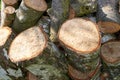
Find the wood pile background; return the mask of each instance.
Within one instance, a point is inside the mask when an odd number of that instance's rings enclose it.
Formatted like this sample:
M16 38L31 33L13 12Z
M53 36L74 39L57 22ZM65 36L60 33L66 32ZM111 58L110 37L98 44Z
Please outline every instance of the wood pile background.
M1 0L1 16L0 39L0 80L120 80L120 0Z

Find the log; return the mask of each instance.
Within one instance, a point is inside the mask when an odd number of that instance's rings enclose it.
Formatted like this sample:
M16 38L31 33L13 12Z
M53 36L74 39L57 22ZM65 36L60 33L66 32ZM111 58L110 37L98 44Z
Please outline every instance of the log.
M3 16L2 19L1 26L7 26L11 27L12 24L14 20L15 16L15 8L11 6L7 6L4 10L4 15L1 16Z
M97 21L101 32L106 33L114 33L119 31L120 29L120 15L119 15L117 6L118 4L118 0L98 0L98 6L97 17Z
M92 22L91 21L79 18L73 18L75 19L68 20L63 24L62 25L59 31L58 36L59 41L65 46L73 51L77 52L79 54L83 54L81 53L85 54L96 51L100 46L100 35L97 25ZM90 25L87 25L88 24ZM94 35L95 34L97 35Z
M16 13L15 21L13 23L12 27L16 33L19 33L35 25L43 13L47 8L47 5L45 1L43 0L33 0L35 1L31 0L22 0L22 1L19 8Z
M49 16L50 16L51 20L50 36L51 41L56 42L57 42L57 35L59 28L63 22L67 19L68 19L69 15L68 12L69 14L69 5L70 1L68 0L52 0L52 4L50 9L47 11Z
M17 36L13 41L10 47L9 52L9 57L12 62L18 62L28 60L37 56L40 54L42 54L42 52L46 46L47 42L46 36L42 30L39 26L36 26L32 27L24 31Z
M100 73L100 65L101 64L97 65L96 69L94 70L83 73L77 70L71 66L69 66L69 73L70 77L74 80L98 80Z
M102 64L103 68L103 72L107 72L107 74L110 75L106 78L113 80L119 80L119 77L117 76L120 76L120 56L119 52L120 48L119 45L120 47L120 42L118 41L112 41L108 42L103 45L102 44L101 51L100 57L101 55L103 66ZM118 77L118 79L114 79L117 78Z
M69 20L64 23L61 27L58 34L58 38L60 42L63 46L66 52L64 53L67 53L67 58L70 65L74 66L74 68L77 68L75 69L82 71L80 72L84 72L90 69L90 70L95 68L96 65L99 61L98 55L99 55L100 40L101 38L100 39L100 34L97 26L92 22L88 20L79 18L75 18L70 20ZM86 25L86 23L88 24L90 25ZM97 35L94 35L95 34Z
M86 1L78 0L70 0L70 4L72 8L73 8L75 12L75 16L81 16L85 15L96 12L97 8L97 0L84 0Z
M2 47L6 42L10 35L11 35L12 31L9 27L5 26L7 27L1 27L0 30L0 47Z
M101 51L101 56L104 61L108 63L115 64L115 63L120 61L120 57L119 59L120 55L119 52L120 48L119 50L120 46L119 48L120 42L118 41L112 41L107 43L103 45L102 44Z

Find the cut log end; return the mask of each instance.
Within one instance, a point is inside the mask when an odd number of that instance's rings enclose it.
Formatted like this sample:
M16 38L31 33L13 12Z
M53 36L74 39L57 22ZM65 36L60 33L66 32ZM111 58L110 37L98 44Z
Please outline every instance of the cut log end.
M4 11L6 14L14 14L15 12L15 8L11 6L7 6Z
M5 4L11 6L9 5L13 5L16 4L18 0L3 0L3 1Z
M102 21L98 22L99 28L101 32L106 33L114 33L119 31L120 29L120 25L118 23L112 22L100 22Z
M3 46L11 34L12 30L8 27L1 27L0 30L0 46Z
M97 26L92 22L91 21L79 18L74 18L76 19L72 19L65 22L61 27L58 34L58 37L61 43L63 44L68 48L76 52L77 53L81 54L82 53L90 53L98 49L100 45L100 34Z
M43 51L46 46L47 40L45 35L40 27L36 26L31 28L30 28L24 31L17 36L13 41L10 47L9 52L9 56L11 61L13 62L17 62L21 61L28 60L37 56Z
M100 66L99 64L95 70L94 70L83 73L77 70L71 66L69 64L69 70L68 71L71 78L75 80L91 80L93 76L94 77L99 71Z
M118 63L120 60L120 42L118 41L110 41L112 42L108 42L103 45L102 44L101 51L101 56L103 59L104 60L109 63Z
M38 11L45 11L47 8L47 2L46 4L45 0L24 0L25 5L29 7Z

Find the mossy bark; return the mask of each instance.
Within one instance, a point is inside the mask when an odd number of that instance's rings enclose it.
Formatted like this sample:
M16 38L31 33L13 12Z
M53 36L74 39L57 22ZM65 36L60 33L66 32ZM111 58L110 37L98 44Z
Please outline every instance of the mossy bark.
M29 71L35 75L36 75L39 80L69 80L69 77L67 75L67 65L66 63L64 54L62 54L55 44L51 42L49 42L48 45L48 47L44 50L42 55L35 58L29 61L27 61L24 63L24 67Z
M13 30L17 33L19 33L35 25L41 16L43 12L41 11L37 11L28 7L24 4L24 0L21 2L21 3L19 8L16 13L15 21L14 21L12 26Z
M107 75L107 76L103 78L106 80L108 80L106 79L111 80L119 80L120 78L120 63L110 64L112 63L106 63L106 62L102 60L102 65L103 63L102 67L102 71L103 75L105 72Z
M97 8L97 0L70 0L71 7L73 8L76 14L76 16L81 16L85 15L96 12Z
M100 61L99 57L99 53L100 51L99 50L95 52L87 54L88 55L79 55L74 52L67 49L66 50L67 56L67 60L69 64L78 70L82 72L91 71L89 70L94 70Z
M100 72L100 67L101 67L99 63L96 68L93 70L85 72L84 73L75 69L74 67L70 66L69 67L69 76L74 80L99 80Z
M67 19L68 19L69 15L69 8L70 0L52 0L52 5L50 9L49 8L48 13L51 19L51 24L50 33L50 37L51 41L56 42L57 40L57 36L58 30L62 23Z

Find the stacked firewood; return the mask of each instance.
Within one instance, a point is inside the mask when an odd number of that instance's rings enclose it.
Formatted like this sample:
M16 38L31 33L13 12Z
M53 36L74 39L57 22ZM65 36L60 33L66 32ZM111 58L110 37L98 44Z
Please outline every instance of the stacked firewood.
M120 31L120 15L118 7L119 0L2 0L1 15L0 41L1 49L5 48L8 52L8 58L9 63L16 63L15 66L21 68L23 73L24 79L31 80L88 80L120 80Z

